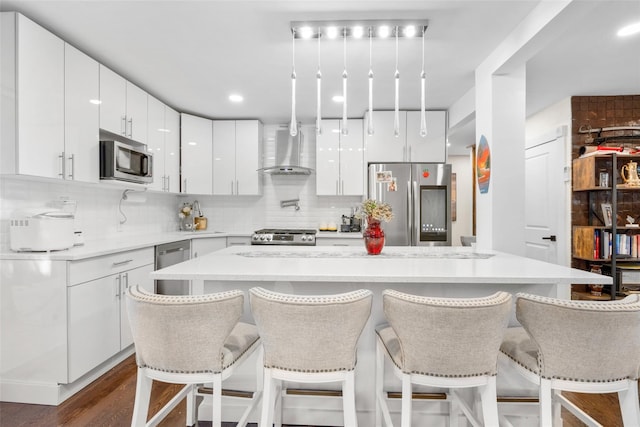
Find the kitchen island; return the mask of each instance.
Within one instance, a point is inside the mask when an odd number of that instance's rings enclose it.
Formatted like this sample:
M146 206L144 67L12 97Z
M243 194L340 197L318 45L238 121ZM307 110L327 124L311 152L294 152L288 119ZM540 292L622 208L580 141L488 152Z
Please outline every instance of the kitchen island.
M356 380L357 409L360 425L373 425L374 398L375 326L384 322L381 297L383 290L388 288L419 295L453 297L473 297L489 295L501 289L511 293L523 292L559 298L570 298L570 284L610 284L612 278L583 271L499 252L468 247L385 247L381 255L369 256L362 247L245 246L231 247L151 273L155 279L188 279L192 281L192 294L207 293L233 289L247 290L257 285L280 292L309 295L338 293L363 288L372 289L374 296L372 313L359 341ZM284 422L292 424L342 425L341 400L328 398L329 402L319 402L320 397L289 395L284 400ZM498 392L499 396L534 395L538 392L505 366L499 365ZM427 404L416 402L414 408L416 425L444 425L447 403L442 402ZM537 408L529 406L506 404L500 406L500 413L509 416L514 425L536 425ZM249 363L244 374L230 380L224 387L246 389L252 385L252 367ZM401 385L388 370L384 389L398 391ZM228 403L222 418L232 420L236 412L233 401ZM252 321L248 296L245 300L244 321ZM399 401L391 401L390 408L396 417L399 412ZM516 324L514 315L510 323ZM415 388L421 391L435 390Z

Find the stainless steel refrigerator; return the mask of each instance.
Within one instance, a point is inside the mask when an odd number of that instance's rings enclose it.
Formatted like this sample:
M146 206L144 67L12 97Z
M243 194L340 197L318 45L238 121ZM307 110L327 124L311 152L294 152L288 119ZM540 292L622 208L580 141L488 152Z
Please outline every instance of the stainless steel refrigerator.
M394 246L422 246L451 245L451 165L438 163L428 164L406 163L390 163L386 164L369 164L368 197L391 205L395 217L388 223L382 223L385 234L385 245Z

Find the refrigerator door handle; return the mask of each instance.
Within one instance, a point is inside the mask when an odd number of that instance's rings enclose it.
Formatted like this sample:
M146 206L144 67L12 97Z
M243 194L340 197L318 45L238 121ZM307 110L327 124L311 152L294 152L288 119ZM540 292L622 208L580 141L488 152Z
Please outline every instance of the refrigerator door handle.
M417 181L413 181L413 194L412 198L413 202L412 211L412 233L411 242L412 246L417 246L419 242L419 236L421 228L419 222L420 218L419 211L420 207L419 202L419 195L420 197Z

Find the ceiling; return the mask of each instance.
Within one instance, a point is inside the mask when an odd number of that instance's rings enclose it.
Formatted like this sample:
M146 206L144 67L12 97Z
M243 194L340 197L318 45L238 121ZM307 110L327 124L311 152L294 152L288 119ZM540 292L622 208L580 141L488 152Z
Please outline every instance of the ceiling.
M427 109L448 109L474 86L474 70L519 23L538 5L538 1L431 0L409 1L327 1L293 0L281 1L209 0L65 1L3 0L0 9L19 11L179 111L211 118L259 118L265 123L287 123L291 116L290 78L292 62L290 22L312 20L425 19L430 22L425 37L425 68L427 75ZM640 35L623 40L614 35L622 25L640 20L640 0L574 0L584 5L576 19L556 32L557 36L527 61L527 115L532 114L557 101L573 95L640 94ZM295 61L297 80L297 119L311 124L315 119L318 40L296 40ZM347 43L348 117L362 117L367 108L367 74L369 67L369 41L349 39ZM400 74L400 109L420 109L421 43L419 39L399 39L398 68ZM341 40L325 40L320 45L323 92L323 117L339 118L343 107L330 99L341 92L343 64L343 44ZM373 41L374 109L394 109L395 39ZM471 121L450 132L451 153L475 142L475 124ZM231 93L243 94L244 102L235 105L227 99Z

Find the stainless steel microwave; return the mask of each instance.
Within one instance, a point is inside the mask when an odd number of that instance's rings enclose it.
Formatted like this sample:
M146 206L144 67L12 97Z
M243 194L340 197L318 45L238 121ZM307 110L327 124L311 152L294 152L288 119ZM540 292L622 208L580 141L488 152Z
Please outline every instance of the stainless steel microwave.
M153 183L153 155L145 150L143 147L136 147L122 142L110 140L100 141L100 179L109 180L119 180L137 183Z

